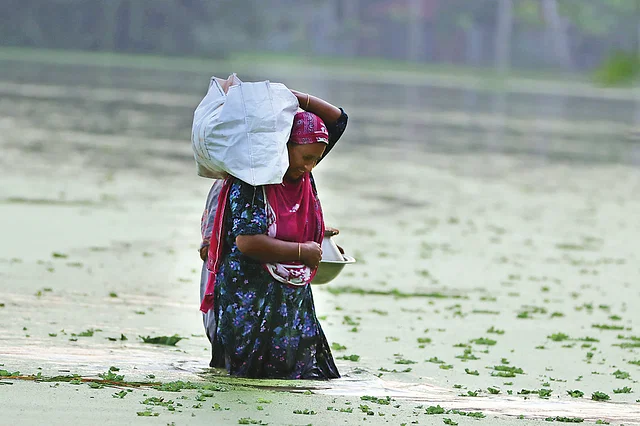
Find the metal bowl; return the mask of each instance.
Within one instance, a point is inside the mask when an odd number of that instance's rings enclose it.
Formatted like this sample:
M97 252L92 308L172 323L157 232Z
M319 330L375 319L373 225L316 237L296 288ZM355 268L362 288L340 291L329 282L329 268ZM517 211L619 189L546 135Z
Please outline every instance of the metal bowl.
M352 264L356 262L356 260L350 256L342 255L343 260L321 260L317 270L316 274L311 283L315 285L318 284L325 284L331 281L337 277L344 267L344 266L348 264Z

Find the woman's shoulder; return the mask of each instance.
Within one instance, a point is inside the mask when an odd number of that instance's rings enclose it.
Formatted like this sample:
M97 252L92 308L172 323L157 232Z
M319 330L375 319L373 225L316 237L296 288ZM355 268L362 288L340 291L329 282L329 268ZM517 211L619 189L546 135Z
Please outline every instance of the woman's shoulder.
M236 188L249 189L252 191L255 189L260 189L263 187L259 186L254 186L247 183L238 178L231 176L230 178L229 176L230 182L230 187L232 188Z
M230 197L236 199L240 198L242 199L259 200L263 199L263 186L253 186L235 177L231 177L230 186Z

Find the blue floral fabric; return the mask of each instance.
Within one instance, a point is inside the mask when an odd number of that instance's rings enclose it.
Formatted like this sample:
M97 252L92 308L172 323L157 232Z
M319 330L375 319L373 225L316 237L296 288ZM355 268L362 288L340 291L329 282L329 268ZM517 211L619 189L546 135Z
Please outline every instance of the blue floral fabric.
M226 233L224 237L228 249L223 258L216 278L214 312L217 324L212 345L213 353L211 367L225 368L232 375L254 378L327 379L340 377L326 339L315 312L311 286L289 287L273 279L260 263L242 254L235 245L235 238L239 235L267 234L267 221L263 191L261 187L253 187L237 179L231 185L224 226Z

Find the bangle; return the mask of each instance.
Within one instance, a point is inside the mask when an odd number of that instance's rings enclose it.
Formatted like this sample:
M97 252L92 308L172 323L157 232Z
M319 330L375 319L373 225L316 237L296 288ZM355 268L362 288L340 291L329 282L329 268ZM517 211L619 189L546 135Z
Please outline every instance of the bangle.
M309 93L307 93L306 104L305 108L303 109L307 110L309 105L310 97Z
M302 259L301 258L301 246L299 242L298 244L298 260Z

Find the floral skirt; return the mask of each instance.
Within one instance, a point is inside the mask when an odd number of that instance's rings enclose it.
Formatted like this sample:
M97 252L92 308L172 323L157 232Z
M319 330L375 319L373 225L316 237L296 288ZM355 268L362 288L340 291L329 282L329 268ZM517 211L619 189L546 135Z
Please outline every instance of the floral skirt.
M214 312L215 320L215 331L212 341L213 354L210 367L225 368L232 375L251 378L308 379L328 379L340 377L327 341L315 313L311 286L290 287L276 281L257 263L249 264L232 259L233 256L227 256L220 266L216 279Z

